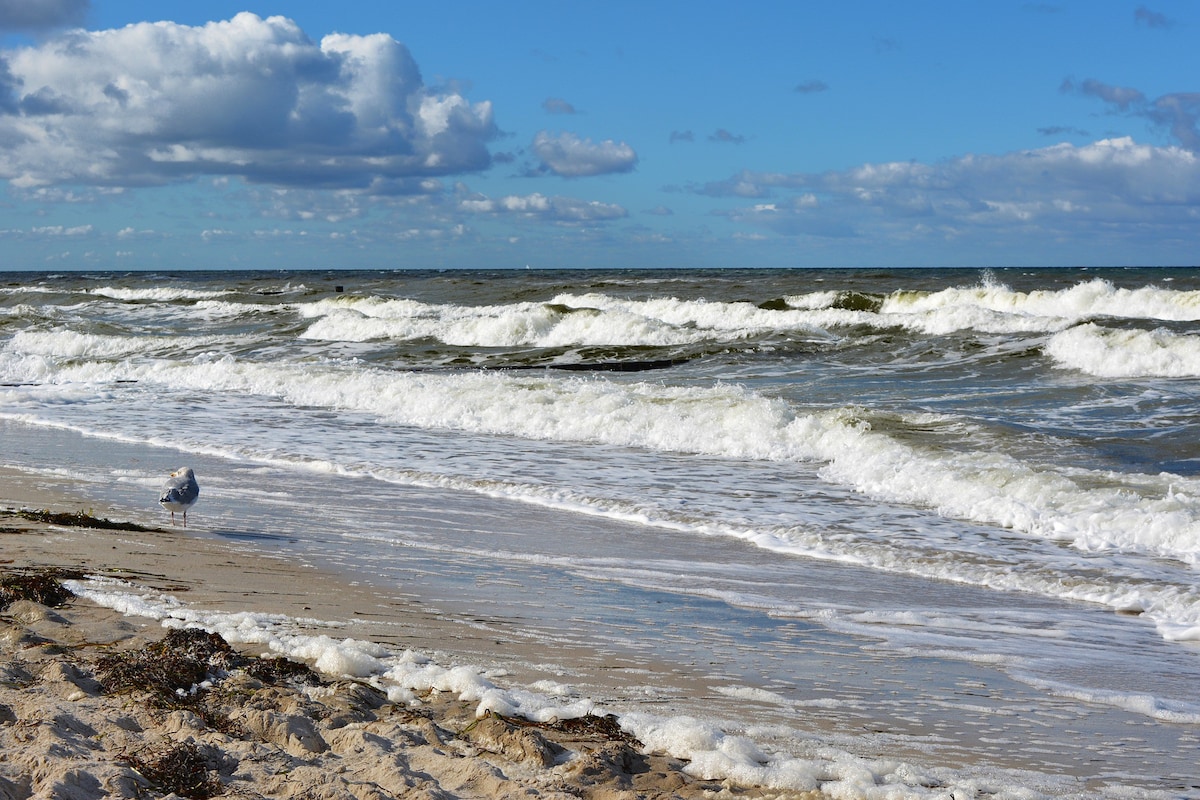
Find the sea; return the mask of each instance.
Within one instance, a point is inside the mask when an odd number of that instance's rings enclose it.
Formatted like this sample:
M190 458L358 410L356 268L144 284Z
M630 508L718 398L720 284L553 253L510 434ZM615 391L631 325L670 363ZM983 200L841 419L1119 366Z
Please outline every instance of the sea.
M1200 798L1200 269L958 269L0 272L0 464L36 475L69 477L81 498L144 524L167 525L156 491L172 468L193 466L202 488L185 530L239 542L248 558L289 559L335 572L382 595L403 595L457 623L535 647L557 678L527 683L478 654L401 652L375 641L288 634L287 618L210 610L103 575L79 583L79 592L129 613L181 621L316 659L325 670L369 680L405 702L432 686L478 700L481 709L539 718L610 712L647 746L686 759L693 774L844 798Z

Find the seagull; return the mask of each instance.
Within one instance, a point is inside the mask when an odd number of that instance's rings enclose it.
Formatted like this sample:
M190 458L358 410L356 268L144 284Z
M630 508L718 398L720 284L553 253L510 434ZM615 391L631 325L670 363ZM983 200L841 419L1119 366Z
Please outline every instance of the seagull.
M183 516L183 526L186 527L186 520L187 510L197 501L199 494L199 487L193 471L190 467L183 467L171 473L163 488L159 502L165 509L171 512L171 521L174 526L174 515L176 511L181 511Z

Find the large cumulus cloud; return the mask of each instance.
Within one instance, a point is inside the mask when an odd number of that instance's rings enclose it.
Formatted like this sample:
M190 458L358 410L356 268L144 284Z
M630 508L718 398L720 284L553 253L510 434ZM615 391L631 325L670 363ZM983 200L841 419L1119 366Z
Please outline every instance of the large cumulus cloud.
M419 69L407 49L388 35L328 35L316 44L290 19L242 13L230 20L193 27L168 22L141 23L114 30L76 31L41 45L19 49L0 56L0 176L22 187L56 184L151 185L202 175L231 175L278 185L392 190L405 181L484 169L491 163L486 143L497 134L489 102L472 104L457 93L436 93L424 86Z

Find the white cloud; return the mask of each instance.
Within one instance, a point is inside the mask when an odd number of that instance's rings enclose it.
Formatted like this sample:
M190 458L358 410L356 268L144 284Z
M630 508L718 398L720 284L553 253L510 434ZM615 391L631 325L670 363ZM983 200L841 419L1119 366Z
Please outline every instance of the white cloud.
M471 103L456 93L434 93L423 85L419 69L404 46L385 34L362 36L333 34L314 44L292 20L241 13L230 20L193 27L168 22L141 23L114 30L72 32L55 41L0 54L0 90L9 87L8 111L0 100L0 175L19 187L59 184L124 185L160 184L201 175L241 176L251 181L281 185L364 189L379 181L397 181L480 170L491 163L486 143L497 134L489 102Z
M715 196L747 198L784 198L727 212L735 220L792 235L887 237L901 231L927 231L942 235L1006 229L1034 234L1087 236L1092 232L1136 227L1187 233L1200 221L1200 156L1185 148L1143 145L1127 137L1078 146L1066 144L999 155L969 155L932 164L905 162L868 164L849 170L815 174L741 173L725 181L697 188L698 192Z
M38 236L59 237L64 237L85 236L91 234L94 229L92 225L86 225L69 227L61 225L35 227L31 229L31 233Z
M459 201L459 208L462 212L477 214L510 215L543 221L564 224L598 223L626 217L628 211L619 205L564 197L548 197L538 192L527 195L511 195L496 199L479 196L473 196Z
M533 150L542 163L543 169L563 177L579 177L629 172L635 168L638 158L634 149L624 142L617 143L612 140L595 143L589 139L583 139L572 133L566 132L554 135L544 131L536 135L533 144Z

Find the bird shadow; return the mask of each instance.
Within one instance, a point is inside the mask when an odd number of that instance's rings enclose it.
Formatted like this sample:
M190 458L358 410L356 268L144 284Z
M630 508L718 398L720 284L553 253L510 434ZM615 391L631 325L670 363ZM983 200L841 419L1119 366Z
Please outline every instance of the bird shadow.
M294 536L255 531L224 529L209 530L212 535L222 538L237 541L268 541L294 543L298 541Z

